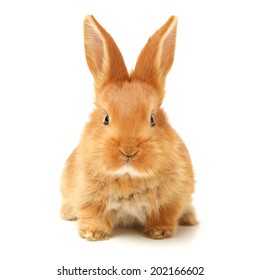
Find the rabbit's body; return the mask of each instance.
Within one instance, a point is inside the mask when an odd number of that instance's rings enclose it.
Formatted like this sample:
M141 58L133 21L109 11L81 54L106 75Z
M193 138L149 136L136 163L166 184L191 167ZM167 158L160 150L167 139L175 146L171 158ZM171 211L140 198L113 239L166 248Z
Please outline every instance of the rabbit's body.
M114 227L118 225L129 226L139 225L144 227L145 234L153 238L162 238L172 236L178 224L196 224L196 218L191 202L191 195L194 190L194 176L191 161L187 150L183 142L169 124L166 115L160 107L164 94L164 80L169 69L161 67L152 71L148 69L153 60L145 62L149 53L149 42L156 45L152 38L161 33L165 36L172 36L176 33L173 17L150 39L140 55L135 69L131 75L127 73L120 53L110 35L90 16L85 19L85 43L87 59L91 71L95 79L96 98L95 100L96 108L92 113L83 133L79 144L67 161L63 174L61 188L63 199L61 214L65 219L72 220L78 219L79 232L82 237L91 240L98 240L105 239L111 234ZM168 51L170 45L164 50L157 49L158 62L164 51ZM173 55L167 54L169 68L173 60ZM168 43L173 44L173 36ZM164 46L166 43L167 37L164 37ZM113 65L115 57L117 65Z

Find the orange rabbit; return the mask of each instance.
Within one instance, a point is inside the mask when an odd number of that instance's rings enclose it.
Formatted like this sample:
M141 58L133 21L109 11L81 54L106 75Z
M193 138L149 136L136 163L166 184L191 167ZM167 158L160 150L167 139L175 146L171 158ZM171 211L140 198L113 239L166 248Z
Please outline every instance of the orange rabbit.
M84 21L84 34L86 58L90 70L94 78L95 96L95 108L83 131L80 142L66 162L61 181L61 191L63 198L61 210L61 216L68 220L77 220L80 237L90 240L100 240L107 239L112 233L114 226L142 226L147 236L156 239L160 239L173 236L178 224L189 225L197 224L195 211L192 205L192 194L194 190L194 177L192 165L186 146L178 135L168 122L166 115L161 107L165 91L165 79L173 63L176 37L177 17L173 16L151 37L139 55L134 71L129 75L122 56L117 46L112 38L96 20L93 16L87 16Z

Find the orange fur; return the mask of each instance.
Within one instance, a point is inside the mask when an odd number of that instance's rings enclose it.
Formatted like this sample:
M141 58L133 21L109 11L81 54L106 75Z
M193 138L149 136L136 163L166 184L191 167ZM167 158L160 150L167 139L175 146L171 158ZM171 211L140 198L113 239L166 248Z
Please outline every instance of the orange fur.
M166 115L160 106L164 95L164 87L166 76L173 62L176 34L177 18L172 16L149 40L139 56L135 69L129 77L121 53L112 38L96 20L93 16L87 16L84 22L85 46L87 63L94 78L96 97L95 101L96 107L84 129L80 142L66 162L61 181L61 191L63 198L61 210L61 215L64 219L73 220L77 219L80 236L89 240L98 240L107 239L112 233L114 227L118 225L140 225L144 227L144 232L151 238L159 239L173 236L178 224L193 225L197 223L195 212L192 206L192 194L194 190L194 176L191 161L185 145L174 129L169 124ZM104 125L103 120L109 114L109 125ZM150 119L152 114L155 119L155 126L151 126Z

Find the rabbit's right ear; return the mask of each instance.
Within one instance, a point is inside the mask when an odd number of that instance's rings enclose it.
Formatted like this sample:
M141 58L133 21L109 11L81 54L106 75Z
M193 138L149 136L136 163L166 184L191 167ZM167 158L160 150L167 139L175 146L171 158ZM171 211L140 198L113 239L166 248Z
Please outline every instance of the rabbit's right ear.
M119 83L126 80L129 80L129 75L122 56L120 51L116 44L110 35L106 31L96 20L93 16L86 16L84 23L84 39L86 58L89 68L94 78L95 83L94 84L96 92L100 92L108 83Z
M165 24L156 32L150 38L145 46L142 50L139 56L134 70L131 76L131 80L140 80L153 86L158 92L160 98L162 99L164 95L164 88L166 77L173 63L174 59L175 44L176 40L177 20L177 16L171 16Z

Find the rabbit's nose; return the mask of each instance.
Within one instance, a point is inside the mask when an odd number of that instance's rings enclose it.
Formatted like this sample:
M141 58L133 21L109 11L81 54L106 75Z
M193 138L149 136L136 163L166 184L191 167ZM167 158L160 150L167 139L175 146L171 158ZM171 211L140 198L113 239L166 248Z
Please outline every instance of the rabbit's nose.
M119 150L121 154L122 154L128 158L129 158L133 157L138 154L139 151L138 150L136 151L127 151L123 150L125 151Z

